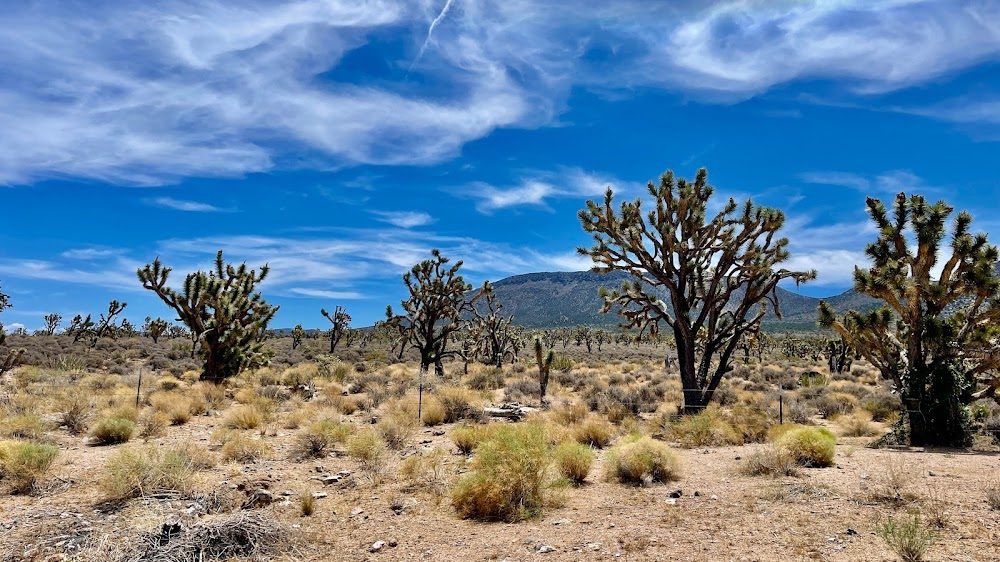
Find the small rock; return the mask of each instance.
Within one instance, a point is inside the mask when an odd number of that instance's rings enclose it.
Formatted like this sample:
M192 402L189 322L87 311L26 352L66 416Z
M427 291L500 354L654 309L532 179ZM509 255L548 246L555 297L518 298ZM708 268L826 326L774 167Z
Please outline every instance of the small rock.
M369 551L373 553L378 552L383 549L386 545L385 541L380 540L374 543L369 547Z
M329 495L325 492L316 492L312 494L312 497L316 499L326 498Z
M391 538L387 543L389 547L396 548L394 547L398 546L398 542L395 538Z
M696 497L700 497L702 495L701 492L696 490L693 494Z
M928 471L928 476L930 477L934 477L939 476L938 474L933 471Z
M601 543L588 543L584 546L589 550L594 551L599 551L602 547Z
M677 499L675 498L669 498L664 501L669 505L676 505L677 503Z
M364 513L364 509L359 507L354 509L350 512L350 516L353 517L357 516L363 513Z
M710 496L711 501L712 500L719 500L719 497L716 495L714 494Z
M669 497L672 498L678 498L682 497L683 494L682 490L678 489L669 493Z
M847 535L851 536L858 535L858 532L852 528L848 528L845 533Z
M571 520L567 518L563 518L558 520L557 520L552 523L554 525L560 525L572 523L572 520Z
M556 550L554 546L548 545L543 545L545 544L538 546L537 551L539 553L547 553L552 552Z

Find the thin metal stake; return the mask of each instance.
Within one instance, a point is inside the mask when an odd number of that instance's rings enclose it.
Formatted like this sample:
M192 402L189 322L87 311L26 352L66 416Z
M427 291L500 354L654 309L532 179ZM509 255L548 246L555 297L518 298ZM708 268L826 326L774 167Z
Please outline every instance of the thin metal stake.
M142 372L143 370L141 366L139 369L139 378L137 386L136 401L136 407L138 408L139 407L140 399L140 393L142 377Z

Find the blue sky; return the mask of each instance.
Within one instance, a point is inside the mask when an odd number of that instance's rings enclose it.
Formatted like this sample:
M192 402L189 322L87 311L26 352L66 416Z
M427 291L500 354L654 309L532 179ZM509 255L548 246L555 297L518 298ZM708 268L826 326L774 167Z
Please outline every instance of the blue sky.
M630 198L668 168L688 178L705 165L719 197L747 198L785 210L793 268L816 268L820 277L801 291L820 297L849 289L851 272L874 233L864 212L864 196L890 197L902 189L971 210L981 231L1000 227L1000 4L985 2L858 1L770 2L577 2L478 1L362 2L333 0L207 2L42 1L7 5L0 26L0 187L0 282L15 306L0 318L5 324L39 328L44 314L100 313L111 298L127 301L129 319L172 315L135 280L135 269L157 257L180 274L209 266L218 248L230 259L273 268L261 291L280 306L276 326L325 327L318 309L344 305L358 326L372 323L405 295L400 275L436 247L454 260L463 259L466 279L477 284L519 273L585 269L573 248L588 242L575 213L608 186Z

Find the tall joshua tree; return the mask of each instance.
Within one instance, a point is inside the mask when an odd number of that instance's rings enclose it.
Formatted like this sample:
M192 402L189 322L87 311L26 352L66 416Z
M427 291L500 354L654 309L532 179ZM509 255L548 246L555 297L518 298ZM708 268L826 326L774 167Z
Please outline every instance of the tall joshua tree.
M396 316L390 306L386 309L387 324L405 327L406 331L405 341L420 354L420 394L422 403L422 385L423 377L430 365L434 363L437 374L444 375L442 361L445 356L458 354L460 350L448 350L448 343L464 326L463 315L473 313L474 303L483 292L477 292L475 296L469 297L472 286L466 283L458 271L464 262L460 261L449 267L449 259L441 255L439 250L435 249L431 251L433 259L425 260L413 266L411 270L402 276L410 296L401 302L403 314Z
M339 304L331 315L326 309L321 309L321 314L331 322L332 326L330 330L330 348L329 353L332 354L335 352L335 348L347 332L352 318Z
M710 402L722 377L732 369L732 356L744 334L756 330L769 307L780 317L776 287L781 280L792 279L798 284L815 278L815 272L795 272L775 267L788 258L787 239L776 237L785 220L780 210L755 205L749 200L740 206L732 198L718 214L708 219L708 202L715 189L707 183L707 171L702 167L693 182L675 178L671 170L661 176L658 186L650 181L647 187L654 208L644 215L641 200L623 202L616 213L612 189L607 189L603 204L587 201L587 208L578 214L585 231L593 234L595 244L589 248L578 248L578 252L592 258L597 272L626 271L634 278L615 291L601 290L604 314L617 307L626 321L622 327L638 328L640 338L644 333L657 334L662 322L673 331L683 387L685 413L698 413Z
M881 234L865 250L872 263L871 269L855 268L854 289L885 301L884 307L865 313L850 311L839 319L828 303L820 302L819 324L835 329L850 346L876 366L884 378L893 380L907 410L911 445L963 445L968 437L963 405L975 399L991 396L998 400L1000 357L998 345L1000 313L1000 280L996 272L998 251L983 234L970 234L972 216L963 211L955 217L948 251L943 247L948 218L954 209L942 201L930 205L923 196L898 193L891 214L882 201L868 197L867 209ZM939 274L934 274L939 252L947 257Z
M476 347L476 354L480 356L486 364L498 367L502 366L504 359L515 355L514 349L518 335L513 323L514 318L513 314L505 316L502 314L503 304L498 301L492 285L487 280L481 290L481 296L485 296L485 305L481 306L484 310L475 309L471 329L474 336Z
M272 353L263 349L268 323L272 320L279 307L267 303L255 288L268 276L269 268L265 264L259 271L248 269L245 263L235 266L225 263L221 249L216 257L214 270L187 274L180 292L165 286L172 268L162 266L158 258L136 272L144 288L151 290L166 304L176 311L178 317L190 330L199 354L204 360L202 380L218 382L239 374L246 369L267 365Z

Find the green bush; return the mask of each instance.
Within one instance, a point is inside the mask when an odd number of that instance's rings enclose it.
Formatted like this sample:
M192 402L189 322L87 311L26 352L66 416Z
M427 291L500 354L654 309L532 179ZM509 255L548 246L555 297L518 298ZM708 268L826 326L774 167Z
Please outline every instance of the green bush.
M743 438L725 419L718 405L713 403L708 406L700 414L684 416L673 426L672 431L674 438L685 448L734 445L743 443Z
M836 449L836 436L826 428L812 427L803 427L789 430L778 438L776 445L790 454L799 465L807 467L825 467L833 465Z
M489 431L485 428L481 427L462 425L452 430L450 435L456 446L461 454L468 455L477 447Z
M19 441L0 441L0 479L9 480L14 490L19 493L26 493L32 490L37 480L47 472L58 453L58 449L52 445Z
M579 443L565 442L558 445L553 452L554 462L562 475L576 485L582 484L589 474L596 457L595 452L588 446Z
M589 446L599 448L604 448L610 444L615 435L615 427L609 422L598 417L590 416L573 429L573 437L578 443Z
M936 534L924 525L918 513L914 513L911 517L898 520L891 517L883 521L876 523L875 528L876 533L903 562L919 562L923 560L927 550L936 542Z
M136 422L126 417L114 416L100 418L92 427L90 431L91 442L100 445L107 445L123 443L129 441L135 433L136 429Z
M472 463L472 471L461 479L452 490L452 505L460 517L482 520L519 521L538 515L544 506L546 483L545 474L550 462L544 427L538 424L519 424L497 427L477 448Z
M616 446L609 450L607 456L607 468L606 476L610 479L626 484L639 485L645 485L655 482L667 482L677 478L678 468L678 462L674 453L666 444L646 436Z

